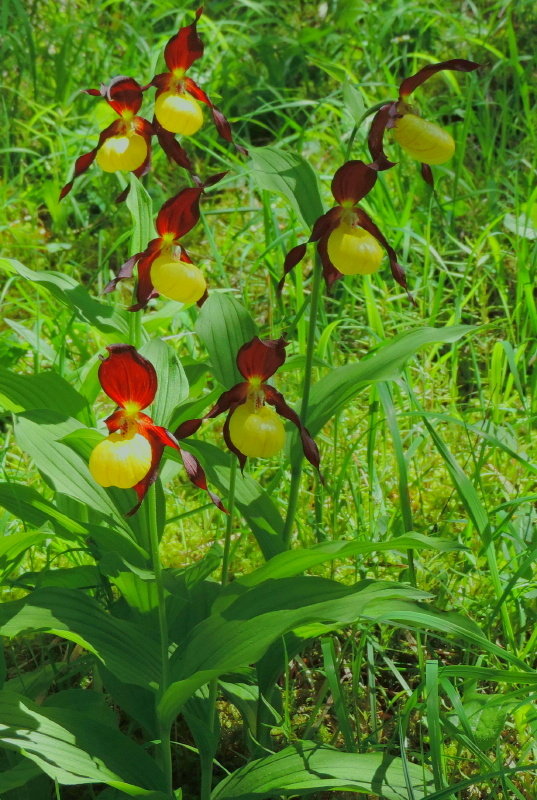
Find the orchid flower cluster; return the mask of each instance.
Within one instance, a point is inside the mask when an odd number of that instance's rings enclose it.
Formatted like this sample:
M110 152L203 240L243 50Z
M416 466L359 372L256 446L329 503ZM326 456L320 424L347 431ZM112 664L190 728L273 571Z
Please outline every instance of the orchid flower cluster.
M62 189L60 199L70 192L76 179L95 162L105 172L132 172L139 178L150 170L153 135L171 160L189 172L195 185L181 190L162 205L155 220L156 237L124 263L104 291L112 292L120 281L131 278L137 267L136 301L128 310L135 312L145 308L150 299L160 294L180 302L202 304L207 296L207 285L201 269L194 265L182 241L200 220L200 201L206 189L221 180L226 173L216 174L203 181L195 174L189 155L175 136L193 137L203 124L202 103L209 108L219 135L233 144L230 124L201 87L186 74L205 49L196 28L203 9L199 8L192 23L180 29L167 43L163 53L167 71L156 75L143 87L132 77L118 76L98 89L86 89L86 94L103 97L119 117L100 133L97 145L76 160L72 179ZM103 391L118 407L105 421L109 433L93 450L88 465L93 478L104 487L134 488L138 501L128 514L136 513L156 475L166 446L178 452L192 484L206 491L216 507L226 511L219 498L208 490L205 473L195 457L180 447L179 441L196 433L204 422L227 412L223 430L224 440L243 470L247 458L272 457L282 450L285 440L284 418L298 429L304 456L318 472L320 463L319 449L298 415L269 381L285 361L287 342L282 338L272 340L255 337L238 350L236 363L243 380L222 393L212 408L203 417L183 422L174 433L155 423L144 410L153 403L157 390L157 374L152 364L128 344L110 345L97 373ZM394 280L408 292L405 273L388 241L360 203L375 186L379 172L396 166L384 153L384 132L390 129L403 150L421 162L423 179L433 185L431 164L442 164L452 156L455 145L450 135L436 124L422 119L406 100L415 89L439 70L473 71L478 63L456 59L427 66L401 82L398 99L382 106L372 121L368 144L373 161L349 160L336 171L330 187L336 204L316 220L308 241L315 243L327 288L344 275L370 274L378 270L386 252ZM284 274L278 288L282 289L286 275L305 257L307 242L291 248L284 261ZM146 89L156 88L153 120L138 116ZM242 154L248 153L241 145L234 145ZM126 198L126 189L117 200Z

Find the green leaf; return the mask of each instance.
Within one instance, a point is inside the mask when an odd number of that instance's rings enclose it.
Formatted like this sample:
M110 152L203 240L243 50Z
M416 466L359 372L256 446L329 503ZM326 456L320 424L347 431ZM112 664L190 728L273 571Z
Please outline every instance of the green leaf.
M283 151L275 147L249 147L252 166L252 175L260 189L267 190L283 196L289 201L306 228L311 228L316 220L324 213L317 176L314 170L308 162L300 156Z
M30 532L22 532L0 537L0 576L4 577L12 571L24 553L33 546L43 541L44 539L49 537L49 534L34 531Z
M140 353L152 363L157 373L158 379L158 389L155 400L152 405L149 413L158 425L167 426L170 422L172 414L178 405L188 398L189 390L188 381L183 368L176 354L170 346L160 339L153 339L140 349Z
M15 259L0 258L0 268L12 275L14 271L26 279L42 286L57 300L76 313L77 318L93 326L103 333L119 332L126 336L129 331L128 312L116 310L115 306L102 303L93 297L73 278L64 273L56 272L50 270L42 271L35 271L25 266Z
M375 381L397 380L406 361L422 347L429 344L445 342L455 342L473 330L473 326L459 325L445 328L422 327L402 334L384 344L372 355L357 363L348 364L334 369L312 386L307 422L307 427L314 436L325 424L343 408L366 386Z
M299 574L319 564L329 561L377 552L395 551L404 553L410 549L422 550L429 549L441 552L447 552L468 549L456 541L452 540L426 536L422 534L412 532L384 542L365 542L360 540L323 542L308 549L301 549L297 548L290 551L285 551L271 558L267 563L245 576L237 579L236 583L245 586L254 586L267 579L284 578Z
M271 558L284 550L283 537L284 522L276 505L268 493L249 475L241 475L239 471L236 476L235 499L236 506L248 524L254 535L265 558ZM230 480L230 454L209 443L187 439L181 443L184 448L199 457L206 472L210 486L219 490L223 494L224 502L229 490ZM168 457L177 458L173 453L167 453Z
M0 773L0 796L7 792L24 786L42 773L38 766L25 757L14 766Z
M394 800L407 800L411 796L416 800L425 797L432 785L429 772L423 767L383 753L347 753L308 741L299 741L277 753L254 761L237 770L226 778L212 791L211 800L260 800L277 796L300 795L337 790L343 791L347 790Z
M53 779L63 784L103 783L118 788L130 796L166 800L164 777L155 763L141 748L128 738L105 724L71 709L39 706L22 696L3 690L0 694L0 743L5 747L21 752Z
M364 118L366 111L365 103L361 92L347 79L343 84L342 90L344 102L354 121L355 125L360 125Z
M60 440L82 427L80 423L56 412L45 410L36 410L18 416L15 423L15 436L19 445L33 460L37 468L48 476L57 491L72 497L87 505L94 510L113 516L118 523L125 527L125 521L108 493L94 481L90 474L86 461Z
M132 623L114 618L93 600L79 591L62 588L39 588L23 599L5 603L0 606L0 633L11 638L25 632L43 631L57 635L81 645L100 659L107 668L123 680L146 688L157 686L160 672L158 643Z
M130 189L126 199L126 204L130 212L132 218L133 228L131 240L131 253L134 254L143 251L146 247L150 239L154 238L153 215L153 208L151 198L139 179L131 172L129 176Z
M0 483L0 505L17 518L34 527L39 528L47 522L51 522L54 528L82 535L87 534L87 528L61 512L50 502L46 500L32 487L21 484L7 482L9 483Z
M88 411L87 401L66 381L54 372L43 372L36 375L18 375L4 369L0 368L0 406L10 411L15 412L27 411L37 409L49 409L56 411L59 407L67 415L75 417L82 411Z
M228 294L216 292L212 292L202 307L195 327L197 333L203 342L210 356L213 376L227 389L244 379L240 374L236 365L236 359L238 351L242 345L253 338L256 333L256 326L246 309L236 300Z

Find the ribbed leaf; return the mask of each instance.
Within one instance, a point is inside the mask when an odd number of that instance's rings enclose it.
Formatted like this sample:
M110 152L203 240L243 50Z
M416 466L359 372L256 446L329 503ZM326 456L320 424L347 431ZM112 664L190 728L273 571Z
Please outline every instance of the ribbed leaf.
M87 401L66 381L54 372L45 372L35 375L18 375L0 367L0 406L14 412L27 411L35 409L51 409L55 411L59 408L67 415L75 417L81 412L87 409Z
M317 176L314 170L308 162L300 156L283 151L275 147L250 147L249 152L252 163L252 175L260 189L266 190L284 196L289 202L303 222L306 228L311 228L318 217L324 213Z
M238 382L244 380L237 369L236 358L239 348L256 334L256 326L246 309L236 300L228 294L212 292L202 307L195 327L209 354L213 375L226 389L230 388Z
M105 783L121 790L130 796L151 798L155 800L164 800L168 796L162 793L165 783L163 776L155 763L144 750L111 727L74 710L39 706L22 696L3 690L0 694L0 745L21 752L52 778L63 784Z
M128 334L128 325L127 312L120 311L111 305L107 305L92 297L78 281L66 274L49 270L43 271L34 271L15 259L0 258L0 269L10 274L17 273L26 279L42 286L57 300L76 313L79 319L93 326L103 333L119 332L124 335Z
M114 618L93 600L79 591L62 588L46 588L36 590L22 600L4 603L0 607L0 634L11 638L29 631L43 631L61 636L82 646L98 657L107 668L123 680L146 688L157 685L160 673L158 643L130 622Z
M260 800L277 796L299 795L303 796L316 792L336 790L345 790L377 796L391 800L406 800L410 797L419 800L425 796L431 784L428 769L408 762L404 766L401 759L382 753L361 754L347 753L308 741L295 743L276 754L256 760L232 773L215 788L210 800Z
M152 217L153 217L153 210L151 198L139 179L132 173L129 174L130 189L126 199L126 204L131 214L133 227L131 241L131 253L134 254L143 251L146 247L150 239L154 238L155 234Z
M140 349L140 353L152 363L157 373L158 379L158 389L156 397L149 412L158 425L168 426L173 412L179 404L188 398L189 390L188 381L183 368L176 354L170 346L160 339L153 339Z

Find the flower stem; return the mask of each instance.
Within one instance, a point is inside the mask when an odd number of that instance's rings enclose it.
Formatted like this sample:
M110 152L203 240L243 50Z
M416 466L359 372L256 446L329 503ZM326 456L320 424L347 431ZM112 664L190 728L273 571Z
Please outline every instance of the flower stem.
M157 699L157 704L168 687L168 669L169 665L168 654L168 631L164 587L162 579L162 569L160 560L157 515L156 492L154 485L149 488L146 500L147 506L147 516L149 524L149 533L151 556L157 591L159 632L161 655L161 677ZM157 717L159 729L158 733L160 741L156 755L161 768L165 776L167 788L171 798L173 789L172 780L172 766L170 736L170 728L162 723L157 711Z
M237 466L237 459L235 455L231 453L231 460L230 477L228 501L228 514L226 522L226 527L222 565L221 582L224 587L228 581L229 561L231 542L231 537L233 526L233 522L235 503L235 493Z
M307 420L315 344L316 324L319 304L322 273L322 268L319 256L316 252L314 263L313 280L311 293L309 323L304 374L300 415L303 424L307 426ZM300 449L292 468L288 507L283 534L284 545L289 548L292 530L296 514L302 469L303 455Z

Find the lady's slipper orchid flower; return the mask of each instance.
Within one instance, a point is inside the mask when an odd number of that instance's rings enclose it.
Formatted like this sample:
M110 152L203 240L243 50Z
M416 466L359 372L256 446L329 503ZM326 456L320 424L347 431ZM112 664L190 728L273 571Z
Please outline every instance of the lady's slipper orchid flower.
M181 449L174 436L166 429L155 424L151 418L141 411L153 402L157 389L157 376L153 365L139 354L133 346L125 344L107 346L110 355L102 361L98 373L102 389L120 407L105 421L110 434L92 450L89 462L89 469L96 482L105 487L134 488L138 497L138 502L128 515L134 514L140 506L150 486L155 482L164 447L169 446L179 451L191 482L208 493L215 505L224 510L220 499L208 490L204 471L195 457Z
M295 411L288 406L283 395L266 382L286 360L285 348L287 344L283 338L276 340L263 340L255 337L240 348L237 355L237 368L245 380L222 394L213 407L203 418L184 422L174 433L178 439L186 438L196 432L204 420L212 419L225 412L229 412L223 428L224 439L230 450L237 456L242 470L247 457L271 457L282 449L285 439L283 424L277 414L293 423L299 431L305 456L315 468L319 469L320 458L317 446Z
M89 168L94 161L106 172L131 171L139 178L149 170L151 155L151 137L155 132L148 121L137 115L142 103L143 96L141 86L131 77L117 76L108 85L102 84L100 89L89 89L84 92L94 96L102 96L120 117L100 133L98 144L93 150L80 156L75 163L73 179L62 188L60 195L60 199L66 196L72 188L75 179ZM124 200L125 192L119 197Z
M208 96L186 73L193 63L203 55L204 45L197 32L197 23L204 9L200 7L196 12L194 23L182 28L167 43L164 52L164 58L168 71L154 76L149 85L157 88L154 114L157 121L164 132L186 136L193 136L203 124L203 115L200 102L205 104L210 108L215 125L220 135L228 142L233 143L230 125L224 115L212 102ZM176 160L173 150L174 140L157 129L160 143L165 151ZM245 149L236 145L239 151L246 153Z
M134 255L122 265L117 275L105 288L105 292L113 291L119 281L131 277L136 263L138 266L137 303L128 309L135 312L145 307L150 299L160 294L183 303L204 301L206 294L206 282L200 270L192 264L190 257L179 240L196 225L200 217L199 202L205 188L218 182L227 173L220 173L213 176L200 186L186 188L165 202L158 213L156 221L157 238L150 241L145 250Z
M373 119L368 139L368 144L371 155L374 160L371 166L378 170L390 169L396 162L389 161L384 152L383 146L384 130L393 128L394 138L410 156L421 162L422 177L433 187L434 182L430 165L441 164L449 160L454 153L455 144L450 134L439 126L420 117L412 106L406 102L411 93L434 74L443 70L451 70L469 72L476 69L481 65L464 59L453 59L426 66L413 75L403 80L399 88L399 100L383 105Z
M360 160L350 160L338 169L333 178L331 187L334 198L338 204L316 220L308 242L316 242L323 269L324 278L328 288L343 275L371 274L379 268L382 258L382 247L388 256L392 274L398 284L407 289L405 274L403 268L398 264L395 252L368 214L357 205L373 187L377 178L377 172ZM306 252L306 243L302 243L291 249L286 256L284 264L284 275L277 288L281 291L286 276L303 258Z

